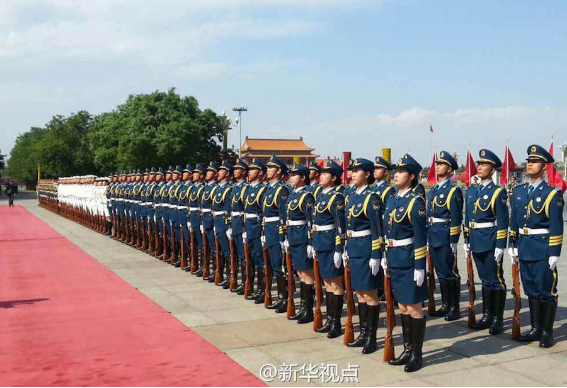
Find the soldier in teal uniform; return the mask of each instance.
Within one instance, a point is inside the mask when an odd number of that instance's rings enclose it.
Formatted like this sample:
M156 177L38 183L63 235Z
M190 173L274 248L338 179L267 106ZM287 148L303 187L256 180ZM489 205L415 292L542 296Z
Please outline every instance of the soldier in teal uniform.
M379 271L383 248L382 229L380 216L382 213L381 202L377 194L369 187L374 181L374 162L358 157L349 168L352 172L352 181L355 186L346 199L347 232L346 249L343 253L343 261L351 267L351 278L352 287L356 292L358 301L360 322L360 335L351 343L346 345L353 347L363 347L362 354L370 354L377 350L376 336L380 307L380 302L377 291L383 280Z
M216 285L224 287L222 289L228 289L230 284L230 248L227 233L229 225L230 207L231 203L230 194L232 190L230 182L232 175L233 168L229 162L226 160L221 163L218 170L216 191L213 196L212 210L214 223L214 230L215 238L219 239L220 253L220 265L219 272L221 276L221 282ZM223 270L226 270L226 275L223 280Z
M181 263L180 258L180 227L179 198L183 188L183 184L181 177L183 170L180 165L176 165L172 175L173 185L171 189L169 201L170 211L170 223L171 227L170 230L173 229L173 234L170 233L170 246L175 246L175 250L171 250L173 256L174 252L176 257L169 258L174 266L178 267Z
M511 206L510 243L509 254L514 265L519 259L521 279L525 293L528 297L530 313L531 330L518 338L519 342L528 342L539 341L539 347L546 348L553 346L553 326L556 314L558 301L557 285L558 277L557 265L561 252L564 226L563 213L564 200L562 191L550 185L543 178L547 163L554 163L554 158L542 147L538 145L531 145L528 149L526 172L530 181L517 187L512 191Z
M209 249L212 266L209 277L205 279L207 281L211 283L215 281L216 261L216 253L214 227L214 220L212 212L213 198L217 189L217 183L216 179L218 174L219 166L212 160L207 169L205 176L205 181L206 183L202 193L201 208L202 223L201 228L202 233L205 233L208 245L207 249Z
M395 195L395 188L391 186L389 179L389 175L392 168L390 163L382 157L378 156L375 159L375 164L374 174L375 182L373 186L373 191L376 192L379 197L382 204L381 208L384 209L388 199ZM385 301L384 286L383 281L378 288L379 297L381 301ZM380 267L380 276L384 277L383 269Z
M481 184L467 190L466 199L465 224L465 253L471 252L477 268L479 276L482 282L483 316L477 324L470 327L474 330L489 329L489 333L495 335L503 332L503 317L506 295L506 286L503 274L502 262L507 243L509 219L506 190L493 182L492 177L496 170L502 166L500 159L491 150L481 149L477 163L478 176L481 180Z
M300 280L300 296L301 302L299 311L293 316L288 319L292 320L296 320L298 324L305 324L313 321L314 289L314 280L313 263L314 251L309 233L309 223L314 199L313 195L307 188L309 185L309 172L308 168L302 165L294 165L290 171L290 178L289 182L293 190L290 194L285 206L286 218L286 237L284 243L284 249L290 251L294 269L296 270Z
M382 262L385 272L389 266L393 291L400 307L404 350L398 358L389 361L389 365L405 365L404 371L411 372L419 370L422 365L422 352L426 322L421 305L428 297L427 279L425 275L427 247L426 210L424 199L413 190L418 184L418 178L422 168L420 164L410 155L406 153L395 166L396 170L394 181L398 193L388 201L384 215L383 222L387 248L386 253L386 259Z
M306 189L312 193L313 193L314 197L316 197L317 196L320 189L320 185L319 180L321 169L318 164L313 161L309 165L309 179L310 183Z
M193 274L198 277L203 276L204 258L204 253L203 251L204 247L202 233L202 220L201 209L202 195L204 188L204 177L206 169L202 164L198 163L193 170L193 185L189 193L189 205L190 233L195 233L195 241L197 245L197 253L199 257L198 264L198 269Z
M262 244L261 240L262 234L261 226L264 192L267 188L262 183L267 169L266 165L258 159L254 159L249 166L248 177L250 182L246 187L244 194L245 205L244 210L245 215L244 230L242 235L243 243L247 243L249 247L251 266L247 276L253 286L255 271L258 277L258 284L256 290L251 295L247 296L247 300L254 300L256 304L261 304L264 300L265 285L264 282L264 264L262 252Z
M452 321L460 318L459 304L460 300L460 277L457 264L457 246L461 230L463 207L463 197L461 189L451 181L452 173L458 169L458 164L449 152L441 151L436 164L436 170L437 182L429 191L427 202L428 230L428 243L429 251L440 285L442 304L440 309L428 315L438 317L443 316L446 321Z
M266 178L268 182L264 191L262 215L263 213L263 227L262 246L267 246L271 269L272 276L275 276L277 285L278 297L268 309L274 309L278 313L282 313L286 311L287 307L287 284L284 272L284 259L283 250L285 249L283 245L285 239L284 234L286 208L285 207L289 194L288 186L284 183L284 177L288 175L288 168L277 156L272 156L270 160L266 163L267 169Z
M158 233L157 236L157 241L155 241L155 257L160 258L163 252L163 245L161 236L163 235L163 212L162 199L164 195L166 184L164 180L164 170L160 167L157 171L155 177L156 185L154 189L154 198L153 202L154 206L154 215L153 217L154 231L157 226Z
M328 338L335 338L341 335L341 316L343 308L344 298L343 276L344 268L342 261L342 250L341 235L344 235L345 227L345 199L343 193L344 188L341 184L341 177L344 171L335 161L325 161L320 173L320 189L312 210L311 218L312 222L311 229L312 240L319 264L320 275L325 285L326 315L326 323L315 332L326 333Z
M189 257L190 248L189 215L189 195L193 184L192 179L193 169L191 165L187 164L183 171L181 178L182 184L178 197L178 207L179 229L183 231L183 242L186 248L186 256ZM185 272L190 272L190 267L189 265L184 268ZM181 265L180 261L174 265L179 268Z
M247 177L248 165L243 159L239 158L233 166L233 176L235 181L230 194L230 226L227 232L227 238L232 238L236 249L234 253L237 257L241 275L241 283L233 291L239 295L243 295L246 276L246 266L244 252L244 246L242 236L244 229L244 215L245 199L244 195L247 184L246 179Z

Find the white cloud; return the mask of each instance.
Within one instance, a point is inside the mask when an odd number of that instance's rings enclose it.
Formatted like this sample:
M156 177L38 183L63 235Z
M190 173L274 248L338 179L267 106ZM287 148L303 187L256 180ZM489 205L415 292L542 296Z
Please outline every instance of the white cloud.
M471 142L471 153L485 147L492 149L499 154L503 153L507 141L517 160L521 160L526 147L536 141L547 147L552 135L560 135L564 138L555 137L557 145L566 141L564 128L567 117L567 110L548 107L510 106L486 108L463 108L452 111L444 111L415 107L402 110L397 113L383 113L374 115L351 117L345 117L332 121L308 122L302 121L287 127L285 133L272 133L272 136L286 136L303 134L307 143L324 156L339 155L342 151L351 150L354 156L371 158L379 154L381 148L390 146L393 150L393 157L398 157L409 150L424 166L430 159L429 145L441 150L455 151L462 155L466 154L468 143ZM434 127L434 134L430 136L429 127L430 121Z

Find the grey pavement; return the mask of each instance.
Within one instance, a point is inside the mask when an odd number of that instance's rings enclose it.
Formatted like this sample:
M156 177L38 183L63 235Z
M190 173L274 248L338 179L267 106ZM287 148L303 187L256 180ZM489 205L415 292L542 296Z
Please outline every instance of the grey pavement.
M25 199L15 202L23 206L164 309L251 372L259 376L262 365L271 364L279 368L282 364L337 364L339 369L347 368L349 363L358 366L358 384L349 382L325 384L320 377L310 381L314 385L413 386L560 386L567 385L567 376L562 369L567 363L567 300L559 298L555 335L556 345L550 349L541 349L535 344L524 345L510 340L513 305L512 297L508 295L505 319L505 334L491 337L486 331L475 332L468 329L466 320L467 290L463 283L461 309L463 319L448 324L442 318L428 319L424 352L424 368L412 374L403 373L403 367L392 367L383 362L384 313L381 315L378 333L380 350L371 355L362 355L359 349L346 348L343 344L343 336L329 341L324 334L313 333L311 325L299 325L271 311L159 261L154 258L38 207L35 200ZM523 296L521 320L524 330L528 329L529 319L527 301ZM277 378L269 385L308 385L307 380L282 381ZM398 322L393 334L397 355L401 350L401 330ZM567 254L565 249L558 267L560 274L567 273ZM465 258L461 248L459 264L464 284L466 276ZM505 268L506 283L511 287L510 263L506 255ZM476 305L477 318L480 317L480 305ZM481 295L477 275L477 295ZM5 197L0 197L0 204L6 204ZM564 287L560 280L559 291Z

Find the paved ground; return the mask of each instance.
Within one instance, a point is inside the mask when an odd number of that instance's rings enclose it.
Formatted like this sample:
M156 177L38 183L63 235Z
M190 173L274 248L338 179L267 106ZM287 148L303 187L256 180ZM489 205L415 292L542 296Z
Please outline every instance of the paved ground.
M441 319L428 319L424 355L424 369L413 374L405 374L402 368L389 366L382 362L383 350L364 357L358 349L349 349L342 345L342 337L332 340L312 331L310 325L298 325L272 312L183 272L135 250L38 207L34 200L23 200L19 203L114 272L123 279L246 368L257 375L264 364L273 364L278 368L283 364L304 364L338 364L339 370L348 367L348 363L359 365L358 378L362 386L414 385L421 386L453 385L457 386L526 386L567 385L567 378L562 369L567 363L567 300L560 298L555 330L556 346L546 350L538 349L537 344L521 345L510 340L512 298L508 297L506 316L506 332L499 336L490 336L485 332L474 332L466 328L466 319L448 324ZM281 382L277 377L271 385L308 385L305 379L295 382ZM567 273L567 254L564 250L559 266L559 273ZM401 350L400 329L397 325L394 334L397 355ZM511 285L509 260L506 256L505 268L507 284ZM525 329L529 321L528 311L524 308L521 319ZM463 287L462 313L465 318L467 290ZM383 338L385 332L382 313L378 337ZM320 376L310 383L323 386ZM460 261L461 272L466 274L464 261ZM0 204L5 203L5 198L0 197ZM559 292L565 286L560 281ZM355 385L347 382L342 385ZM522 305L527 306L525 298Z

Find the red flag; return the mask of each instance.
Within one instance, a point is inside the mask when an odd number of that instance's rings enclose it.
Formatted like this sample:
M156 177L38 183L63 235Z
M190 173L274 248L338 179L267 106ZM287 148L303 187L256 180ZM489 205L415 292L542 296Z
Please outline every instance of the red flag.
M548 183L553 186L560 188L563 193L567 190L567 183L562 177L558 170L555 167L553 163L549 163L547 166ZM553 156L554 145L552 140L550 147L549 153Z
M436 152L433 156L433 158L432 163L428 172L428 176L427 180L429 184L433 185L437 182L436 167L436 163L437 159Z
M434 131L434 129L432 125L430 123L430 132L433 133Z
M516 164L510 151L508 147L506 146L504 162L502 168L501 181L501 185L507 185L509 179L510 173L516 166Z
M465 170L463 174L464 174L464 180L466 187L470 186L472 177L477 174L477 171L475 163L469 151L468 150L467 154L467 158Z

